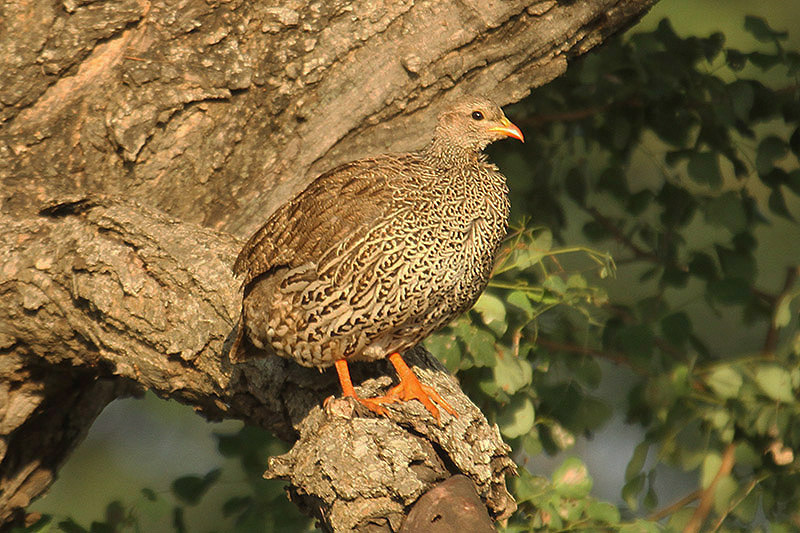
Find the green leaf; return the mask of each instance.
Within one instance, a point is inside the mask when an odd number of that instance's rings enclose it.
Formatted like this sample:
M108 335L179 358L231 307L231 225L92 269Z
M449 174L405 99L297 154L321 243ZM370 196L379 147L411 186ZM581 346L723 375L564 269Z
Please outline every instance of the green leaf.
M86 529L78 524L71 518L67 518L66 520L60 521L57 525L58 528L65 533L89 533Z
M603 370L599 363L597 358L591 357L580 357L569 363L568 365L574 376L578 381L594 389L598 387L602 379Z
M746 65L747 59L746 55L738 50L734 49L726 49L726 62L731 69L735 71L741 71Z
M747 122L754 102L754 91L749 81L737 80L728 85L728 92L731 99L732 109L735 117L743 122Z
M720 263L723 272L726 277L743 279L752 282L756 274L756 265L754 257L748 252L741 252L733 250L717 245L715 247Z
M703 252L696 252L693 255L689 265L690 272L699 278L711 281L715 279L717 275L717 270L715 262L711 257L711 256Z
M153 489L147 488L142 488L140 492L141 492L145 499L152 502L152 501L156 501L158 498L156 493Z
M211 486L215 482L219 479L221 473L221 469L213 469L204 476L189 475L181 477L173 481L171 488L174 495L183 502L189 505L196 505Z
M639 501L639 496L644 487L646 477L644 474L640 473L624 484L622 491L622 497L630 509L634 511L638 509Z
M725 37L723 33L719 32L714 32L707 38L700 40L705 58L708 62L712 62L721 51L725 41Z
M748 54L748 60L754 65L762 70L767 70L777 65L782 63L782 59L780 55L776 54L767 54L760 52L752 52Z
M620 513L617 507L609 503L605 502L592 501L588 506L586 510L586 514L588 518L595 521L612 525L618 524L621 518Z
M708 223L724 227L734 234L742 232L747 226L747 215L743 204L743 200L737 192L729 191L711 199L706 206L705 213L705 218Z
M474 305L473 310L480 314L484 324L490 328L497 336L501 336L505 331L507 327L505 304L496 296L488 292L484 292Z
M502 434L506 437L510 439L516 438L529 432L533 427L535 419L535 413L532 401L527 397L523 395L516 395L509 404L500 411L497 422Z
M558 450L565 450L575 445L575 436L570 431L556 421L546 428L552 443L556 446Z
M796 169L788 173L788 178L786 184L793 193L800 196L800 169Z
M658 504L658 498L654 488L653 482L651 480L648 484L648 488L646 493L643 499L643 505L646 509L650 510L654 509ZM651 474L655 474L655 471L652 471Z
M493 366L496 361L495 339L491 333L483 329L473 327L471 330L471 336L466 339L466 346L469 353L472 357L474 364L479 367Z
M776 162L786 156L788 152L788 147L785 141L775 135L764 138L759 144L756 156L756 171L762 176L768 174L773 168Z
M760 507L759 502L760 498L758 489L756 489L747 494L744 498L733 510L733 514L745 523L749 523L753 521ZM740 495L743 488L739 488Z
M597 241L605 239L612 236L607 227L595 221L588 221L583 225L582 230L583 234L591 241Z
M532 369L529 362L513 355L508 351L497 357L496 363L493 369L495 383L505 392L510 395L516 392L530 384L532 379Z
M633 194L626 200L626 209L629 214L634 215L638 215L645 211L652 203L654 196L650 190L645 189Z
M521 310L525 313L526 318L530 320L535 315L535 311L527 294L522 291L512 291L506 299L507 303Z
M673 345L677 347L681 347L685 345L689 338L692 332L692 325L688 315L684 312L680 311L669 315L663 318L660 323L662 332L665 338Z
M722 463L722 459L719 453L715 451L713 451L705 455L701 467L701 486L704 490L709 486L718 472Z
M252 497L248 496L235 496L225 501L222 508L222 513L225 518L235 514L240 514L252 505Z
M735 493L739 487L735 480L729 475L722 477L718 482L714 494L714 510L718 513L724 513L730 505Z
M567 288L565 282L560 276L556 274L552 274L547 277L542 283L542 287L552 292L560 295L565 293Z
M794 220L788 209L783 192L778 188L771 190L768 201L768 205L771 211L780 216L792 221Z
M106 505L105 515L105 519L108 524L112 526L116 526L122 523L125 519L126 512L124 507L119 500L115 500Z
M792 388L791 374L783 368L773 365L766 365L758 368L755 375L755 380L760 389L770 398L776 401L787 403L794 403L795 397Z
M629 195L629 190L624 169L616 166L607 168L603 171L598 179L596 186L597 191L604 191L609 193L618 199L622 199Z
M709 186L713 188L718 188L724 183L720 169L718 155L714 152L695 152L690 156L687 168L689 175L696 183Z
M618 341L621 351L635 356L641 358L646 358L650 356L654 347L655 339L653 333L648 324L638 324L634 325L621 327L618 335Z
M551 250L553 242L553 237L552 232L548 229L544 229L537 231L531 243L530 247L538 252L543 253L548 252Z
M790 178L788 172L779 167L774 167L765 174L760 175L762 182L768 187L773 190L789 182Z
M779 302L776 308L773 321L774 328L783 328L789 325L792 315L790 306L791 298L783 297Z
M677 187L669 182L665 182L657 196L658 201L663 205L664 210L660 218L664 224L670 227L681 226L689 223L697 205L697 200L693 195L689 194L687 190Z
M450 372L456 372L460 367L462 360L462 356L460 348L454 336L446 330L432 335L424 340L426 348L442 362Z
M612 146L618 151L622 151L629 143L631 138L632 128L631 122L623 114L617 113L609 114L608 125L611 131L610 134Z
M583 498L588 495L592 487L592 480L584 463L579 459L575 457L567 458L554 472L552 478L555 491L562 496L569 498Z
M567 174L565 181L565 188L570 197L576 202L581 205L585 204L586 191L587 189L585 176L581 170L577 168L572 168Z
M184 507L175 506L173 509L172 518L172 523L175 533L187 533L187 530L184 513Z
M706 379L706 383L716 395L724 399L734 398L738 396L743 381L741 374L733 368L729 366L719 366L714 369Z
M515 250L513 257L513 264L516 269L524 270L539 263L546 253L550 251L553 241L552 234L549 229L543 229L536 232L529 245L524 248Z
M798 157L800 157L800 127L795 129L789 140L789 145L793 153Z
M629 481L639 474L644 466L649 450L650 444L647 442L641 442L636 447L633 455L626 468L625 476L625 480Z
M762 42L772 42L778 40L785 40L788 36L788 32L784 31L776 31L771 28L764 18L751 15L747 15L745 18L744 28L758 40Z
M718 302L725 305L743 305L751 298L750 285L746 280L738 278L726 278L718 281L713 281L708 284L709 294Z
M695 508L691 507L686 507L676 511L676 512L671 515L666 524L665 531L677 533L683 531L695 512Z

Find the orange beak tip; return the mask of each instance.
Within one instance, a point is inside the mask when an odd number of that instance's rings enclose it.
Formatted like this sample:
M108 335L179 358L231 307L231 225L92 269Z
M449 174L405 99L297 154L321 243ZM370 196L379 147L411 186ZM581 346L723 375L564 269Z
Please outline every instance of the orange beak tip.
M490 131L501 133L508 137L514 138L524 143L524 137L520 129L515 125L506 119L503 121L503 125L491 128L490 127Z

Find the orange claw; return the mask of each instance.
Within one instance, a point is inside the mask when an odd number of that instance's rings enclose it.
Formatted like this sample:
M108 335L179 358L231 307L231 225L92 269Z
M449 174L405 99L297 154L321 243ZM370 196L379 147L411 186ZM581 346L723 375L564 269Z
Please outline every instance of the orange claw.
M381 404L415 399L419 400L433 416L438 421L440 417L438 408L433 403L437 403L454 417L458 416L455 410L431 387L421 384L412 371L399 354L395 352L388 356L393 365L401 382L388 391L385 396L368 399L358 397L352 384L347 363L345 359L336 360L335 365L344 396L350 396L372 411L385 416L387 412Z
M401 382L394 387L383 398L375 398L380 401L384 398L396 401L409 401L413 399L419 400L438 421L439 419L439 412L433 401L437 403L449 413L453 416L457 417L456 411L432 388L426 385L421 384L417 378L401 357L399 353L395 352L390 355L389 359L395 368Z

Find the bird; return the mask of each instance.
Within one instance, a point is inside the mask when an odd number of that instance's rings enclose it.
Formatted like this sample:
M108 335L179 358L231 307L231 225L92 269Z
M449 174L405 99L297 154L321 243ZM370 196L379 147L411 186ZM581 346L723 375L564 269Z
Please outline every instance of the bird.
M386 415L385 404L416 399L439 421L438 405L455 417L457 412L430 386L422 385L400 355L472 307L487 285L498 249L507 232L510 205L505 178L483 151L490 143L510 137L525 142L522 133L493 101L479 95L458 98L439 114L432 140L419 150L406 153L378 155L346 163L320 175L300 193L277 209L244 245L233 266L234 274L243 281L242 314L229 358L235 363L247 358L242 344L245 337L260 351L292 360L303 366L324 369L334 365L343 393L377 414ZM381 397L363 398L356 395L347 363L388 358L396 371L400 382Z

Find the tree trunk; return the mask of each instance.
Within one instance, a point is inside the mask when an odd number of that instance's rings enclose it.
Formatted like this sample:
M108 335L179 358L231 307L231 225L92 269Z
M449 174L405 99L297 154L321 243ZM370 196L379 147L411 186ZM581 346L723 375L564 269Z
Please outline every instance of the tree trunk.
M0 246L0 526L24 522L26 505L48 488L62 462L84 435L99 412L113 399L148 389L191 405L209 419L237 417L295 443L291 452L271 460L266 475L289 480L297 504L319 517L324 528L335 531L399 531L413 504L438 505L436 497L419 497L455 473L465 475L493 519L507 517L516 506L505 488L505 474L515 470L506 444L440 365L420 347L408 355L423 379L435 385L460 415L437 424L417 402L390 406L388 418L373 418L345 400L321 406L324 397L339 393L335 378L276 358L234 365L224 355L242 298L229 268L242 242L276 208L326 168L366 155L417 148L429 138L437 110L461 93L486 94L502 104L516 101L564 71L568 58L585 52L638 19L655 0L521 1L408 1L264 2L192 0L179 1L21 0L0 5L0 200L2 204ZM356 365L354 375L368 395L391 383L386 365ZM465 488L455 483L432 490L445 491Z

